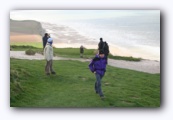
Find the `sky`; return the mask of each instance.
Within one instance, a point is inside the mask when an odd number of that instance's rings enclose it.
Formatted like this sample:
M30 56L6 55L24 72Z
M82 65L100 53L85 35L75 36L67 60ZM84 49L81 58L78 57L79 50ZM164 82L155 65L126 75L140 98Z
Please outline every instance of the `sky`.
M127 16L131 16L148 15L153 15L160 14L160 11L158 10L12 10L14 11L10 11L10 18L14 20L35 20L43 22L48 22L57 23L58 21L60 22L66 20L71 20L88 19L93 19L110 18L123 17Z

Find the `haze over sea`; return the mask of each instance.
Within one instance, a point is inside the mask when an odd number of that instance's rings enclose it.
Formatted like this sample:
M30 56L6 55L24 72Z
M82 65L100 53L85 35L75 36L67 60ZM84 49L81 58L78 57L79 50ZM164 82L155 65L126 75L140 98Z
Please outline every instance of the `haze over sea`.
M41 22L46 31L50 33L55 39L55 43L59 43L58 39L63 33L67 36L72 36L68 38L67 43L72 44L77 42L77 43L85 45L89 44L93 44L97 45L101 36L105 42L106 41L112 47L118 47L120 51L129 53L128 55L136 57L141 57L145 59L157 60L160 61L160 10L133 10L125 11L121 10L117 11L117 10L101 11L97 10L93 12L88 10L83 11L75 10L77 11L71 10L73 11L64 11L64 19L51 21L47 20L44 21L36 19ZM62 17L63 12L62 14L56 17ZM114 51L113 54L116 55L116 51ZM78 38L79 35L84 37ZM59 19L54 17L53 19ZM64 28L62 29L57 29L59 28ZM62 42L63 37L61 37ZM93 17L98 16L100 17Z

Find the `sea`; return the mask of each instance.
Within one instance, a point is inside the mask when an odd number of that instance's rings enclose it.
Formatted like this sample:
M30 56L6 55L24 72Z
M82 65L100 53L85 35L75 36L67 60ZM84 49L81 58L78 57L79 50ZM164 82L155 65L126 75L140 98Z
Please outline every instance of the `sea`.
M106 41L109 45L114 46L118 46L128 51L135 52L140 56L141 54L141 57L145 56L145 59L157 60L160 61L160 15L151 15L149 16L129 16L113 18L106 18L94 19L74 20L59 22L58 22L54 24L65 26L69 26L67 27L71 28L81 35L87 37L90 42L97 43L98 43L100 38L103 38L103 41ZM52 32L54 28L51 29L51 23L49 27L44 25L43 29L44 28L54 36L56 36L56 32ZM88 40L86 39L85 43Z

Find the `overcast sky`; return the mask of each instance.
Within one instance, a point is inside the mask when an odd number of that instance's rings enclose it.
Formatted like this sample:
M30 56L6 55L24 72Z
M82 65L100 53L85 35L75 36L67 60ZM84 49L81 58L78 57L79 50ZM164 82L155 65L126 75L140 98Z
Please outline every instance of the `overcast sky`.
M160 15L160 10L12 10L14 11L10 11L10 18L16 20L35 20L45 22L54 22L54 23L59 21L70 20L88 19L108 18L113 18L120 17L131 16L148 15Z

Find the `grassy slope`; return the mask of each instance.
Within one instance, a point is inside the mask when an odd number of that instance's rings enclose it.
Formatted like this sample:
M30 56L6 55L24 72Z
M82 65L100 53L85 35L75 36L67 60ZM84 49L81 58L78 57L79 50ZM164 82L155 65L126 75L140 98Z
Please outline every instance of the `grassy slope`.
M89 71L88 66L89 63L85 62L84 63L77 61L54 61L54 68L58 75L44 76L44 69L45 61L27 60L10 59L10 75L11 79L10 86L10 105L13 107L160 107L160 74L151 74L116 68L108 66L107 71L103 79L102 84L102 88L104 93L106 97L104 101L100 99L98 95L94 93L94 88L95 76Z

